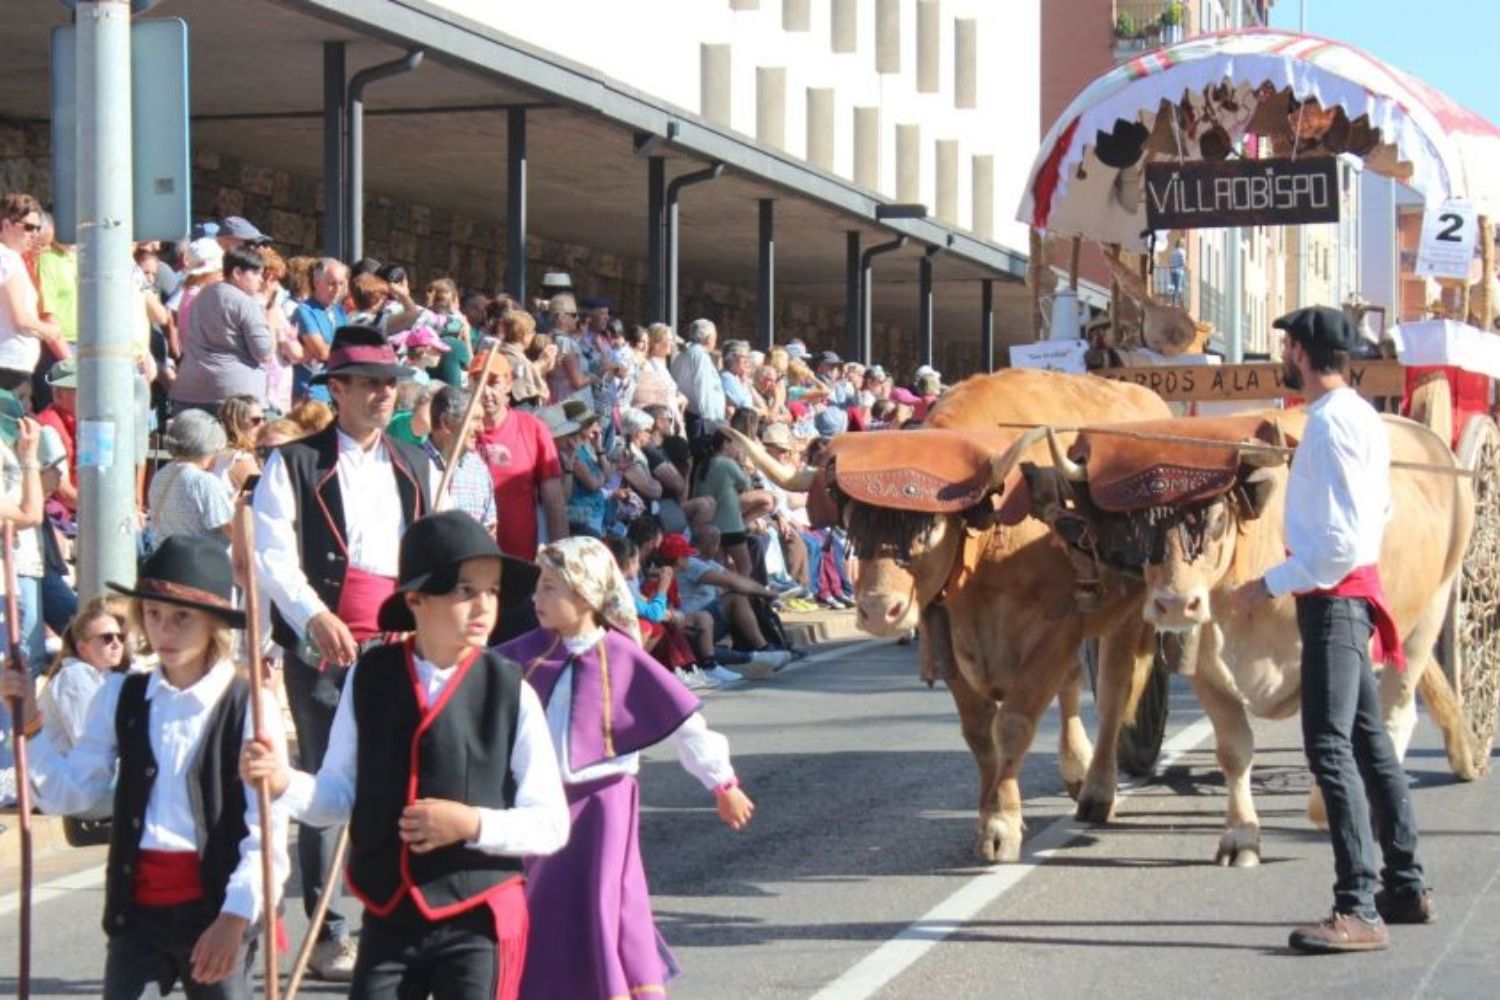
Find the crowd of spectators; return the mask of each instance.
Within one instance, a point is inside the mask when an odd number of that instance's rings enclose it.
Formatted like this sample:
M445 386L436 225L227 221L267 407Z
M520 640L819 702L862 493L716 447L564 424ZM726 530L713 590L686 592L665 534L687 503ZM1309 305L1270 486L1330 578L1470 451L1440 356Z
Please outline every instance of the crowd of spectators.
M147 418L136 440L138 530L143 553L173 534L200 534L230 544L235 496L256 477L271 448L324 428L333 418L327 386L318 378L338 328L358 324L381 332L411 370L386 433L423 448L438 468L455 460L451 501L493 530L506 554L530 560L542 541L584 533L607 540L632 581L651 648L695 687L731 683L777 670L791 655L778 612L851 608L851 555L840 530L811 524L805 499L762 479L724 427L733 427L789 466L811 460L836 433L905 427L920 420L942 390L940 374L926 367L904 388L879 364L866 367L793 340L762 352L743 340L723 341L712 319L695 319L683 330L629 322L605 298L582 296L565 273L546 274L541 299L459 285L437 274L418 286L402 266L280 254L275 239L241 217L201 224L182 245L136 244L129 317L137 399ZM0 199L0 510L14 524L22 640L39 670L60 641L72 663L105 615L91 603L81 626L68 555L77 512L77 258L74 248L56 242L49 216L32 196L12 193ZM4 778L8 741L0 745L0 801L12 793ZM464 430L464 417L477 393L479 418Z

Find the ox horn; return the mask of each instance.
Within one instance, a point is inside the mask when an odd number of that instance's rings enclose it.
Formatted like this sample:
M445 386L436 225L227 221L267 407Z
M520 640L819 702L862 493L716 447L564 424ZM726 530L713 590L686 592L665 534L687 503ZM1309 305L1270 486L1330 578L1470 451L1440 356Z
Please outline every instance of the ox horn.
M784 490L791 492L808 492L812 488L818 470L814 467L794 469L772 457L759 442L748 437L725 424L721 429L742 448L759 470L771 481Z
M1241 444L1239 448L1240 459L1243 464L1257 468L1272 467L1283 464L1288 460L1291 450L1288 446L1285 435L1278 421L1272 420L1270 424L1271 442L1249 441Z
M1087 483L1087 472L1085 466L1068 458L1051 426L1044 429L1054 466L1067 481L1078 484Z
M998 489L1024 454L1051 431L1047 427L1035 427L1028 430L1003 452L992 460L992 465L990 485L991 490Z

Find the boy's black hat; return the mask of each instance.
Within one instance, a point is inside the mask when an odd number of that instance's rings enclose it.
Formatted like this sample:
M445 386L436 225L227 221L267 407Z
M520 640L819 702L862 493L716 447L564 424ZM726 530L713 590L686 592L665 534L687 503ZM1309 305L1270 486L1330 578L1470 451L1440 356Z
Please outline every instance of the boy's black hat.
M1358 331L1348 315L1341 310L1323 306L1300 308L1278 318L1273 323L1274 327L1283 330L1293 339L1306 347L1332 349L1352 352L1358 344Z
M205 536L174 535L164 539L142 565L134 589L114 582L107 582L109 589L134 598L157 601L208 611L222 618L233 628L245 628L246 614L233 605L233 572L227 550L223 544Z
M331 343L324 369L312 377L311 382L321 384L336 376L360 376L378 379L392 378L405 379L413 377L415 371L399 363L394 350L381 332L373 327L358 325L349 325L338 328Z
M494 537L470 515L463 511L451 510L425 516L413 522L400 542L397 590L383 602L378 612L377 625L383 632L408 632L415 629L415 621L404 595L411 592L432 593L426 589L443 571L475 558L503 558Z

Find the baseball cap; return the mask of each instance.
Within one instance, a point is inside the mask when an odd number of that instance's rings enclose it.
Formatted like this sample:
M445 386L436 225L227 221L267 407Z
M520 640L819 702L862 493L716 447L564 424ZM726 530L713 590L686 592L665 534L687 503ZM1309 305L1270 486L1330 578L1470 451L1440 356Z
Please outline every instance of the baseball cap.
M269 243L274 241L272 237L264 233L243 217L237 216L230 216L220 221L218 235L226 237L244 240L251 244Z
M664 536L656 551L662 558L672 560L698 555L699 551L690 542L685 535L678 533L672 533Z
M48 370L45 379L48 385L55 389L76 389L78 374L76 358L70 357L57 362Z

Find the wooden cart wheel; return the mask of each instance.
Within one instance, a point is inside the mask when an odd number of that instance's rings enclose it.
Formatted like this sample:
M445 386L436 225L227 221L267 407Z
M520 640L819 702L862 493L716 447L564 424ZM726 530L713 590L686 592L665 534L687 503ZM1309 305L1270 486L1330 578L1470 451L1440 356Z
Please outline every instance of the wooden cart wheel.
M1142 694L1134 724L1122 725L1117 741L1117 755L1120 769L1132 777L1146 777L1151 775L1163 744L1168 716L1170 676L1174 668L1175 642L1181 637L1158 634L1157 639L1158 647L1152 670ZM1090 639L1085 643L1081 652L1087 670L1092 691L1097 695L1098 655L1098 640Z
M1461 466L1475 471L1474 486L1475 520L1473 535L1463 562L1436 654L1458 698L1470 736L1476 770L1481 774L1487 772L1500 704L1500 472L1500 428L1488 417L1475 417L1465 427L1456 453Z

